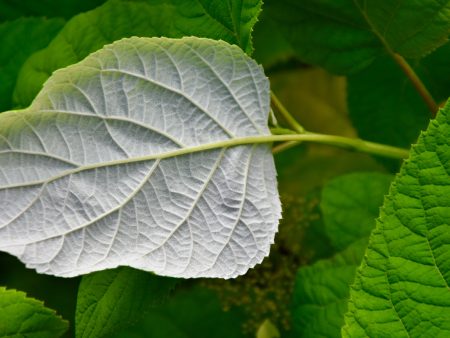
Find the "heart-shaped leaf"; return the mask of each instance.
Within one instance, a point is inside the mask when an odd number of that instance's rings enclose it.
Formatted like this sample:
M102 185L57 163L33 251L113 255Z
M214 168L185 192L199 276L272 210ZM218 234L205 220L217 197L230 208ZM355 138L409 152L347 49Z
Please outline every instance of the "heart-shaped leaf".
M0 115L0 250L11 253L39 272L69 277L124 265L176 277L233 277L246 272L268 254L280 216L280 204L276 186L276 174L270 148L267 144L249 144L248 137L268 135L269 84L261 68L240 49L223 42L197 38L170 39L162 38L129 38L109 45L77 64L55 72L29 108Z

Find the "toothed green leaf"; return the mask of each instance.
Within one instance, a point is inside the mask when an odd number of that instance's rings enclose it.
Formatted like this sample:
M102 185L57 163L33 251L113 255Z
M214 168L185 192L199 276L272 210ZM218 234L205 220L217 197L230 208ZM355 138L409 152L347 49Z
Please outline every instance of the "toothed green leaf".
M64 320L52 310L44 306L43 303L35 299L28 297L22 292L14 290L8 290L0 286L0 338L19 338L23 337L32 338L56 338L61 336L68 328L68 322Z
M417 144L413 146L410 157L405 163L394 181L386 198L374 231L371 236L368 250L351 289L351 298L342 333L344 337L448 337L450 333L450 294L449 289L450 269L450 106L448 103L431 122L428 128L420 137Z

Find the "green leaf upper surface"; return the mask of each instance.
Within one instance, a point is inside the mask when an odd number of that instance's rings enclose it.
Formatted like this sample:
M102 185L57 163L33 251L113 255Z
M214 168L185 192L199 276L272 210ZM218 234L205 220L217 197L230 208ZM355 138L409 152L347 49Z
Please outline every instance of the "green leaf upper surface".
M56 338L61 336L68 328L68 323L59 316L51 309L44 307L43 303L33 298L26 297L25 293L14 290L10 290L0 287L0 337L5 338Z
M450 171L450 105L447 105L430 124L426 132L421 135L418 142L412 149L410 159L405 162L399 174L394 181L386 198L375 230L371 236L368 250L352 287L348 313L345 318L346 325L342 330L344 337L450 337L450 294L449 290L450 270L450 187L449 179Z
M22 65L31 54L47 46L48 44L62 27L65 22L61 19L29 18L22 18L14 21L7 22L0 24L0 44L1 48L0 59L0 111L12 109L12 95L15 85L17 76Z
M78 295L76 318L76 338L89 338L110 337L114 334L138 321L152 306L156 305L166 297L175 284L176 279L161 277L145 272L125 267L98 272L83 277L79 288Z
M421 0L417 1L389 0L354 0L354 3L372 31L382 43L393 51L407 58L418 59L428 54L448 41L448 37L450 34L450 0Z
M293 313L294 331L297 337L325 337L329 338L340 337L340 330L344 322L344 315L347 309L347 303L350 286L354 278L356 270L360 263L367 245L369 235L375 224L375 218L378 214L384 195L388 189L392 176L378 173L353 173L346 175L340 176L327 183L322 191L321 207L328 237L334 245L340 252L328 259L321 260L310 266L303 267L298 270L294 292L293 307Z
M294 291L292 317L293 319L293 329L296 337L314 338L319 337L336 338L340 337L340 332L341 328L344 323L344 315L347 309L347 305L349 293L349 286L354 279L355 272L360 263L367 246L367 238L358 240L331 258L319 261L311 266L300 268L296 276L296 282Z
M335 178L326 185L322 191L321 208L327 233L332 243L336 249L342 250L352 243L359 239L368 237L374 225L374 220L378 213L393 177L389 175L378 173L354 173Z
M259 13L261 5L261 0L229 0L225 2L221 0L212 1L200 0L191 1L179 0L132 1L122 0L110 0L102 6L91 11L77 16L70 20L48 47L34 54L25 64L20 74L14 95L15 103L22 107L26 107L40 90L42 85L54 70L58 69L77 62L106 44L124 37L137 36L145 37L160 36L175 38L186 36L204 37L223 40L232 44L237 44L249 54L252 49L250 33Z
M243 314L237 309L224 311L216 294L210 290L196 286L188 289L177 289L167 302L149 311L137 325L118 334L113 336L115 338L139 338L143 337L160 338L190 338L194 337L205 338L241 338L246 336L242 333L242 326L244 318Z
M286 38L300 58L309 63L319 65L331 71L339 73L350 73L361 69L368 65L387 48L408 58L419 58L429 53L444 43L450 33L450 2L446 0L403 1L399 0L305 0L301 1L291 0L267 0L266 8L273 19L277 21Z

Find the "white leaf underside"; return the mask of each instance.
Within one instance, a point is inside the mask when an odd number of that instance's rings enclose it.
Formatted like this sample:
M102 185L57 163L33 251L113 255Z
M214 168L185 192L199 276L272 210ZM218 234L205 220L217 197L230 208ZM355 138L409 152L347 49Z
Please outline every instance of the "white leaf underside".
M0 250L15 255L28 266L42 273L68 277L125 265L169 276L184 277L213 277L230 278L244 273L268 255L280 219L280 208L273 157L267 144L253 144L191 152L189 150L223 141L270 134L267 124L269 108L269 84L261 68L238 48L219 41L195 38L172 39L160 38L128 38L107 46L77 64L55 72L28 110L8 112L0 115Z

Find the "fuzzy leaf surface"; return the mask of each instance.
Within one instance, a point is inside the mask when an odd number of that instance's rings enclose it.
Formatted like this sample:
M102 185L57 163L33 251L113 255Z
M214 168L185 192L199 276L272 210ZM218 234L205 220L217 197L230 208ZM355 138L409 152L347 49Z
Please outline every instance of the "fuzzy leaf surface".
M381 337L393 336L398 337L446 337L450 335L450 294L449 290L450 272L450 237L450 186L449 182L450 166L450 105L446 105L431 122L426 131L420 136L417 144L413 146L410 157L405 163L391 186L389 194L385 199L376 227L370 238L369 246L364 259L357 273L355 282L351 289L349 307L342 332L344 337L374 336Z
M222 42L197 38L172 39L160 38L132 38L121 40L91 55L80 63L55 72L31 106L23 111L6 112L0 116L0 250L11 253L39 272L68 277L125 265L163 275L181 277L215 277L230 278L244 273L267 255L277 229L280 212L275 170L270 144L254 144L226 147L249 137L271 135L267 125L269 106L269 83L261 68L238 47Z
M55 311L45 307L42 302L32 298L27 297L25 293L14 290L10 290L0 287L0 337L4 338L15 337L42 338L54 338L59 337L68 329L68 323L55 313Z

